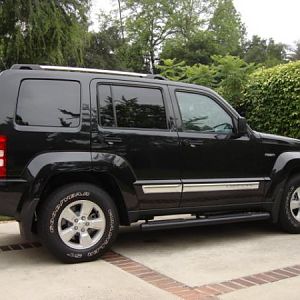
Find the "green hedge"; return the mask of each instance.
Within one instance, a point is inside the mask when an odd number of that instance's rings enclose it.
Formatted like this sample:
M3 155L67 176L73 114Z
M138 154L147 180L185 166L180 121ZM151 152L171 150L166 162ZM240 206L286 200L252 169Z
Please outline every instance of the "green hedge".
M246 118L253 129L266 132L300 138L300 60L289 64L281 65L268 69L261 69L251 74L245 87L243 93L242 108L246 113Z

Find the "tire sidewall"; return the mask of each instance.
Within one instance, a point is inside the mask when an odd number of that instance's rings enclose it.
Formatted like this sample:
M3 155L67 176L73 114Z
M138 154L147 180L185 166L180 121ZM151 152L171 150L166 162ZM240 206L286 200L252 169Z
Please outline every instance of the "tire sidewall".
M294 182L290 182L292 183L287 187L287 190L285 194L284 209L284 215L286 219L287 222L293 227L300 230L300 222L296 220L291 211L290 210L290 206L291 198L295 190L299 187L300 187L300 180L298 180L298 184Z
M94 260L103 254L111 245L117 234L119 223L117 213L111 198L106 192L91 185L72 185L51 195L48 200L47 208L42 213L42 238L43 242L51 251L56 256L66 262L81 262ZM103 236L101 238L95 245L87 249L75 249L68 246L61 239L58 232L58 221L61 214L65 207L78 200L88 200L94 202L102 209L106 219L106 224Z

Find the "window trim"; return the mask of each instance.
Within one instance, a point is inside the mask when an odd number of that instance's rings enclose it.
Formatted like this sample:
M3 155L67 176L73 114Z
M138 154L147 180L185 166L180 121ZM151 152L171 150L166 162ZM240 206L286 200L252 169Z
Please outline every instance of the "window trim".
M96 82L96 87L97 121L97 125L101 128L108 130L113 130L140 131L151 131L170 132L171 130L169 122L170 115L164 88L162 86L152 85L148 85L144 83L138 84L130 82L120 82L102 81L100 80ZM111 94L113 98L113 94L112 87L115 86L120 86L138 88L142 88L158 90L161 92L163 103L165 109L166 125L166 129L157 128L153 128L131 127L119 127L117 121L116 109L113 100L113 110L115 121L116 126L112 127L106 126L102 126L100 116L100 103L99 99L98 88L101 85L109 85L111 89Z
M230 118L232 122L233 130L232 128L232 133L235 133L236 129L236 125L235 124L233 115L232 115L224 104L211 94L207 92L204 91L190 90L182 88L174 88L174 94L179 115L180 127L179 125L178 131L184 132L187 133L195 133L209 135L216 135L214 134L221 135L228 135L229 133L214 132L210 132L191 130L186 130L184 127L182 115L177 95L178 92L193 94L204 96L210 99L216 103L219 107L223 109L223 110Z
M73 79L53 78L35 78L27 77L29 78L24 78L20 81L18 89L16 105L15 104L15 109L13 121L15 130L19 131L32 132L68 132L75 133L80 132L82 125L82 85L80 81L78 80ZM51 126L39 125L21 125L16 122L17 111L18 105L20 98L20 93L21 87L24 81L38 81L36 80L43 81L41 80L48 81L52 81L75 82L79 84L79 114L80 112L79 122L78 126L74 127Z

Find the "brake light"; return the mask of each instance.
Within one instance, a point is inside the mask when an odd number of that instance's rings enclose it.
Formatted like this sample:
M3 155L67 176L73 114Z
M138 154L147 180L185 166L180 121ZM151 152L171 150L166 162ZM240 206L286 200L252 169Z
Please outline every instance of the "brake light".
M6 172L7 154L6 152L7 148L6 149L7 142L7 138L4 136L0 136L0 177L6 177Z

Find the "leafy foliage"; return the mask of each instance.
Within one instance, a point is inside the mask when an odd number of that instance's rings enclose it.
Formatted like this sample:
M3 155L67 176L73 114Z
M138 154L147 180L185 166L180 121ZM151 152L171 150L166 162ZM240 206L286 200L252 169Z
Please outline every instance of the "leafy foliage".
M300 42L299 40L296 44L294 49L292 49L291 59L295 61L300 60Z
M252 40L246 41L244 48L244 53L245 53L243 57L245 61L249 63L252 62L257 64L261 64L265 66L270 67L277 65L286 61L286 45L279 43L275 43L273 39L268 39L270 40L263 39L256 35L253 35Z
M175 9L176 5L173 1L165 0L155 1L157 0L127 0L125 3L125 8L129 16L126 21L126 31L132 43L140 45L144 53L144 56L149 58L150 70L154 68L155 62L155 55L163 41L170 35L175 32L174 27L175 27L174 23L173 12Z
M248 64L238 57L230 56L221 57L223 56L212 56L213 64L209 66L208 65L196 64L192 66L187 66L184 62L176 63L175 59L171 60L172 59L163 60L164 64L159 67L161 74L171 80L182 81L202 85L216 89L225 99L232 103L235 107L240 108L242 101L242 91L247 81L250 74L254 71L255 67L253 64Z
M214 39L214 35L212 32L205 30L198 30L187 41L182 37L178 36L168 39L164 44L160 58L165 59L176 59L178 62L183 60L189 65L193 65L199 63L207 65L212 63L211 55L217 55L221 54L220 50L218 45Z
M265 131L277 134L300 138L300 61L278 66L268 69L261 69L253 73L250 77L244 91L244 96L243 105L246 111L246 116L251 126L255 129L261 131Z
M2 0L0 3L0 34L1 56L2 64L1 68L6 68L15 63L37 63L70 64L82 64L83 60L83 53L88 23L87 16L89 5L89 0L66 0L62 1L56 0Z
M217 6L211 19L209 25L209 30L213 32L215 41L218 45L219 49L221 55L236 55L241 52L241 46L244 39L245 31L245 27L241 20L240 16L237 12L235 8L232 0L218 0Z
M254 64L248 64L244 61L238 57L232 56L224 56L226 57L218 56L213 56L214 64L215 76L214 76L216 83L217 90L223 97L229 101L238 109L240 108L242 99L242 91L244 86L247 82L249 76L255 69Z

